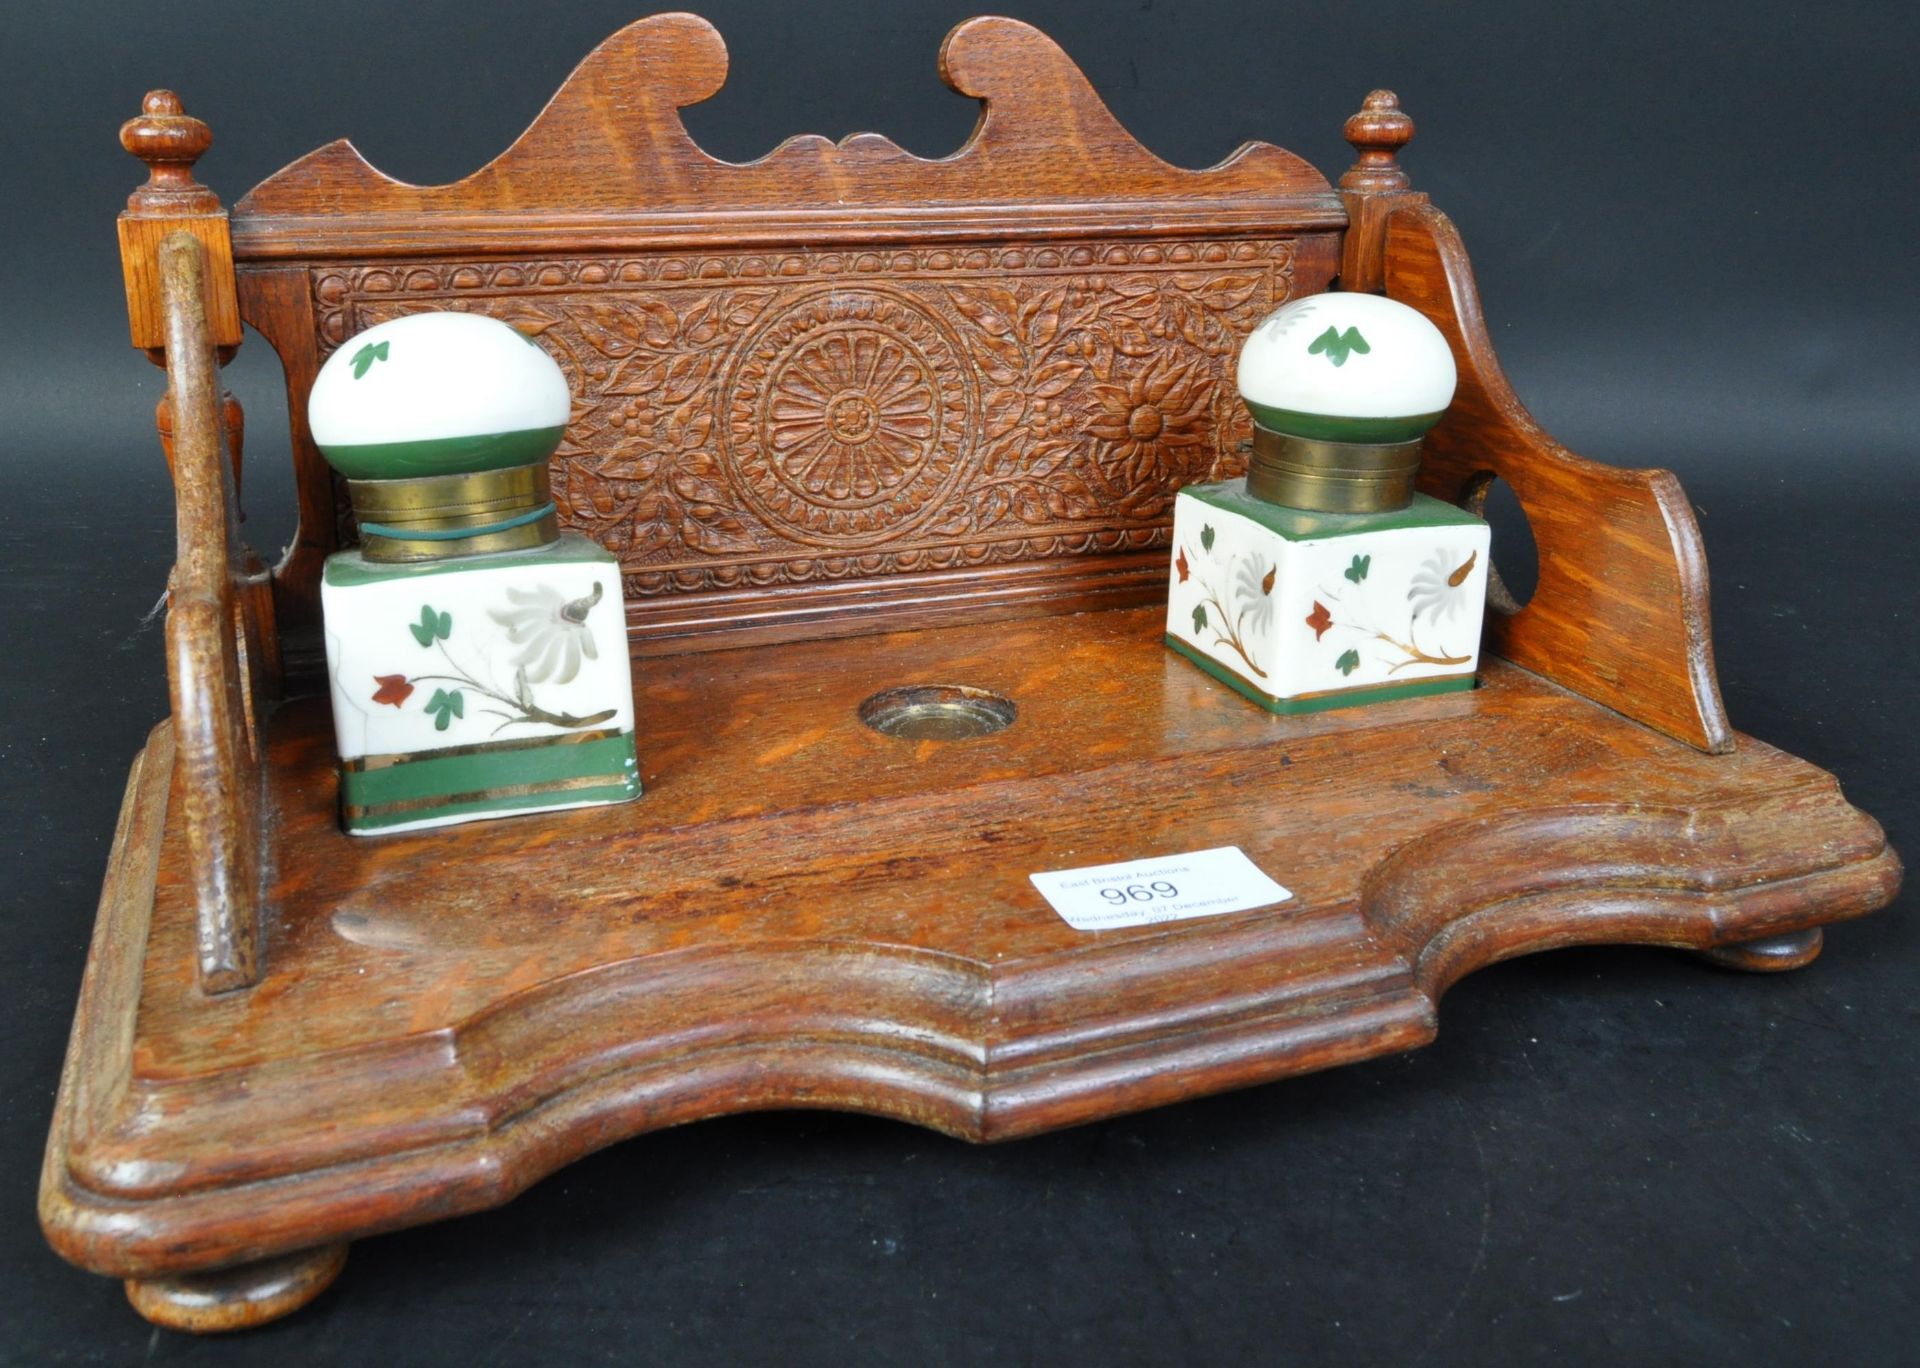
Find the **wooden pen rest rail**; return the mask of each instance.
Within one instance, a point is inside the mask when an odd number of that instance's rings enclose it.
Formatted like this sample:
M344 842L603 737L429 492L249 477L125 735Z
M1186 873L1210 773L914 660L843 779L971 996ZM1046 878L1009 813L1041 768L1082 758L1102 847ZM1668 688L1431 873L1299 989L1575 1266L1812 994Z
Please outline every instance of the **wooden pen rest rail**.
M1137 147L1049 39L1005 18L963 23L941 48L941 76L983 110L958 154L926 162L877 137L792 140L751 165L717 163L690 141L677 111L720 88L726 51L703 20L670 14L632 24L591 54L512 149L465 181L428 189L391 182L337 142L273 175L227 214L190 172L208 133L163 91L122 134L153 171L121 220L134 341L169 371L161 415L181 513L168 631L172 707L131 776L42 1179L42 1223L63 1255L120 1278L150 1319L199 1330L260 1322L316 1296L352 1238L498 1203L582 1152L655 1127L751 1107L835 1106L899 1117L978 1141L1013 1136L1423 1044L1446 985L1481 964L1544 947L1622 940L1694 948L1747 968L1794 968L1818 952L1818 926L1884 905L1901 873L1879 830L1818 770L1730 730L1715 685L1699 531L1672 475L1597 466L1552 443L1515 399L1493 355L1460 239L1397 165L1412 123L1381 91L1346 126L1360 157L1336 189L1292 154L1253 143L1210 171L1177 171ZM564 518L618 555L628 596L646 797L636 805L358 841L339 832L326 708L281 683L312 663L320 563L354 531L304 425L306 394L323 359L356 330L409 311L450 308L489 312L538 338L574 384L576 415L551 473ZM1505 479L1531 520L1541 568L1530 602L1493 613L1481 689L1353 712L1276 719L1216 687L1160 647L1170 502L1181 484L1238 473L1247 422L1231 381L1236 347L1264 311L1338 281L1422 309L1454 345L1460 395L1429 443L1424 487L1470 505ZM1295 891L1279 909L1094 935L1074 931L1033 896L1028 872L1236 844ZM237 539L240 409L216 378L246 319L284 361L301 511L298 540L270 575ZM1014 700L1015 724L976 741L903 743L861 725L861 701L889 686L963 682ZM831 438L869 475L796 480L782 453ZM833 436L838 405L863 404L895 421Z

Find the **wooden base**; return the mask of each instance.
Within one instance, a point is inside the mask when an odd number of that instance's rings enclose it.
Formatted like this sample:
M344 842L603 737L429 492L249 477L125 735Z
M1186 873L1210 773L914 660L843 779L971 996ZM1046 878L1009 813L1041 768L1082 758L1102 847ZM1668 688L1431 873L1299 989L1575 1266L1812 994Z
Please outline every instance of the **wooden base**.
M1476 967L1533 950L1605 941L1670 945L1766 968L1804 960L1821 924L1869 912L1894 895L1901 869L1874 822L1845 803L1830 775L1745 737L1731 754L1704 754L1496 659L1472 692L1296 718L1267 715L1163 648L1156 608L637 661L645 798L636 804L386 837L348 838L337 828L328 715L316 700L288 704L268 724L269 819L275 845L263 979L252 989L206 997L194 982L194 911L169 728L158 728L131 779L46 1163L41 1219L63 1255L132 1284L143 1314L194 1329L276 1315L324 1285L315 1255L304 1280L225 1272L202 1284L177 1277L493 1206L587 1151L666 1125L755 1108L830 1107L888 1115L976 1141L1010 1138L1426 1044L1446 986ZM1033 892L1028 873L1236 844L1295 895L1266 910L1091 935L1073 930ZM861 725L862 699L908 684L969 684L1015 700L1014 725L972 741L899 740Z
M344 1267L348 1246L340 1244L232 1267L178 1276L126 1280L127 1299L145 1319L164 1328L195 1333L215 1333L253 1328L289 1314L310 1303L330 1286Z

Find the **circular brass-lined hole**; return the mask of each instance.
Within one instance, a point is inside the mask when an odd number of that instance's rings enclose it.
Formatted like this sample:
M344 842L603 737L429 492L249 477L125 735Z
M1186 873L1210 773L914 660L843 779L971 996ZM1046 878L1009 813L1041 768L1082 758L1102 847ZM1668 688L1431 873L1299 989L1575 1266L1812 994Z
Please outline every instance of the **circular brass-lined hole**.
M922 685L891 688L872 695L859 706L859 717L864 724L888 736L914 740L962 740L980 737L1003 729L1013 722L1018 712L1013 701L989 690L957 685Z

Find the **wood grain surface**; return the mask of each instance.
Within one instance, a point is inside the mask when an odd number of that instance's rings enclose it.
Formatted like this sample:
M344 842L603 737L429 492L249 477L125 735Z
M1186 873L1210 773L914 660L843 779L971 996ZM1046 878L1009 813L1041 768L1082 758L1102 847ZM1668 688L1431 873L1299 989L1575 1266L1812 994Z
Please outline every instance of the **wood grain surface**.
M752 164L722 163L694 144L677 111L716 92L726 72L725 45L706 22L684 13L638 20L589 55L523 136L489 165L453 185L415 188L384 177L341 141L296 162L245 195L233 211L240 308L286 366L299 494L300 529L279 574L281 618L295 634L312 633L320 561L355 536L346 502L304 428L305 397L320 363L351 334L404 312L453 309L490 313L533 335L567 372L576 410L551 474L563 521L620 556L636 650L655 652L1144 603L1159 596L1173 496L1182 484L1239 473L1249 422L1232 380L1240 340L1277 303L1326 288L1337 267L1344 205L1322 176L1290 153L1254 142L1208 170L1174 169L1138 146L1050 38L1009 18L981 18L957 26L940 49L940 78L982 104L977 127L951 157L920 159L878 135L794 138Z
M1645 723L1706 750L1728 750L1736 743L1722 703L1713 661L1706 562L1696 518L1678 480L1668 471L1620 469L1582 458L1549 438L1516 397L1494 354L1464 246L1449 219L1428 204L1399 207L1391 216L1386 237L1385 293L1426 313L1450 340L1460 378L1453 405L1427 438L1420 487L1448 501L1481 502L1494 477L1509 483L1530 523L1539 558L1538 584L1528 603L1507 612L1489 603L1487 648Z
M801 1105L872 1111L975 1140L1002 1139L1416 1046L1434 1036L1438 996L1464 972L1510 955L1576 943L1637 942L1705 949L1865 913L1893 895L1900 867L1875 824L1846 804L1828 775L1756 742L1710 756L1499 661L1474 693L1302 718L1275 718L1221 689L1161 646L1159 613L1140 609L635 662L646 800L626 806L367 840L338 831L329 721L316 701L288 705L269 729L270 805L278 841L268 972L249 993L205 999L191 975L191 862L165 806L165 736L149 749L121 859L158 862L157 879L116 882L106 912L111 984L91 984L75 1051L96 1064L70 1084L45 1212L61 1252L98 1271L138 1277L255 1258L496 1204L566 1161L625 1136L715 1113ZM1028 885L1029 872L1237 844L1296 895L1275 909L1109 933L1076 933ZM858 704L882 687L963 682L1014 698L1020 715L1008 730L965 743L901 742L861 725ZM120 1068L94 1036L131 1030L136 1042Z
M1010 216L1024 238L1069 235L1102 218L1211 233L1280 221L1331 228L1343 226L1339 202L1319 172L1290 152L1253 142L1205 172L1175 169L1145 150L1117 123L1074 62L1040 31L1009 17L979 17L956 26L939 49L938 76L952 91L982 101L980 117L964 146L947 158L918 158L877 133L856 134L837 143L812 135L793 137L758 161L739 165L712 158L693 142L677 111L715 95L726 78L727 50L705 19L679 12L637 20L609 38L584 59L525 133L492 163L457 183L427 188L400 183L371 168L344 139L301 158L248 193L235 207L236 256L244 260L321 255L398 257L440 254L454 247L516 252L537 238L558 250L703 243L716 237L778 244L840 232L853 239L924 244L936 238L988 238Z
M207 992L226 991L253 983L258 971L258 907L267 836L262 824L259 716L263 703L258 664L264 632L251 618L246 556L241 547L224 424L238 425L238 410L221 404L216 355L207 320L207 253L200 238L182 230L160 246L160 270L167 323L168 425L178 518L176 562L168 581L166 634L168 678L197 923L195 954L199 981Z
M141 114L123 124L119 135L123 148L146 163L150 178L132 193L117 223L133 346L148 352L157 361L168 344L167 321L162 296L160 253L163 242L174 233L187 232L201 241L209 262L205 277L209 334L216 345L227 350L239 347L243 336L236 299L228 217L215 192L195 179L192 168L212 143L212 132L204 122L185 113L178 97L172 91L156 90L146 95Z

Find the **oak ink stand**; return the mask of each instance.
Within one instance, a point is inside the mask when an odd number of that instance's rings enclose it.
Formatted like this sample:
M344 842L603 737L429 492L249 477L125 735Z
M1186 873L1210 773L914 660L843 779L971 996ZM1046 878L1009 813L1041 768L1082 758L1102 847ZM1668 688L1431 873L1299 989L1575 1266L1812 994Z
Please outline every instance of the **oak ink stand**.
M45 1162L40 1218L61 1255L117 1279L154 1322L200 1331L256 1324L304 1305L334 1278L350 1240L496 1205L583 1153L655 1128L746 1109L829 1106L895 1117L975 1141L1005 1139L1426 1044L1447 985L1479 966L1537 949L1613 941L1675 946L1748 970L1796 969L1819 953L1822 926L1882 907L1900 884L1899 860L1825 772L1731 730L1714 679L1704 558L1692 510L1671 473L1600 466L1553 443L1516 400L1495 359L1459 235L1397 165L1413 124L1383 91L1345 126L1359 158L1336 187L1291 153L1253 143L1208 171L1175 170L1138 147L1050 39L1006 18L962 23L939 53L945 83L983 103L974 134L952 157L923 161L881 137L797 138L745 166L714 161L690 140L677 111L720 89L726 48L705 21L680 13L635 22L590 54L518 142L467 180L434 188L393 182L337 141L274 174L227 212L191 172L209 131L159 91L121 136L151 170L120 222L134 343L168 371L158 421L175 477L180 531L166 626L173 716L155 728L129 779ZM647 797L633 805L358 841L338 827L331 729L314 685L320 564L354 535L345 500L304 430L306 393L323 358L354 331L412 309L484 310L539 338L569 371L576 415L551 470L563 517L622 561ZM1496 589L1478 690L1355 711L1276 718L1211 683L1160 644L1170 504L1179 485L1239 474L1248 427L1230 373L1237 345L1262 312L1337 283L1423 310L1456 351L1459 397L1429 440L1422 489L1473 506L1506 480L1538 542L1538 587L1524 607ZM1296 893L1265 911L1092 935L1073 931L1033 893L1029 872L1237 844ZM218 379L248 322L284 363L300 507L297 541L270 569L239 538L240 407ZM794 480L774 452L855 415L826 401L879 379L816 373L835 331L908 378L882 492ZM886 688L965 684L1014 701L1014 724L973 741L904 741L862 725L861 704Z

